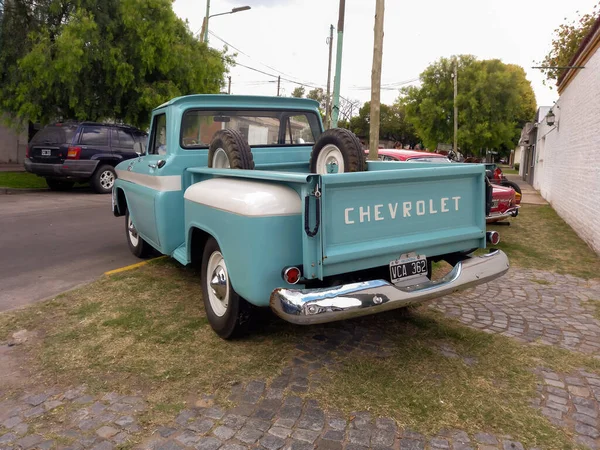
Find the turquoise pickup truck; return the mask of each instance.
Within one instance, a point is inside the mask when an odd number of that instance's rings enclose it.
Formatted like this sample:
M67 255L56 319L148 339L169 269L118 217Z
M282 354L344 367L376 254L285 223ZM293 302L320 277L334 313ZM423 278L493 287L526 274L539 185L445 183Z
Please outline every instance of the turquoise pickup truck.
M381 312L413 304L492 280L508 271L508 258L498 249L476 257L472 251L498 241L496 232L486 232L486 208L491 202L483 165L367 161L357 136L344 129L323 130L317 103L309 99L222 95L190 95L171 100L153 110L147 147L138 146L139 157L119 164L112 197L113 215L125 217L125 232L130 250L143 258L153 249L182 263L199 265L205 311L212 327L222 338L231 338L246 330L255 307L269 307L280 317L294 324L316 324ZM449 262L454 268L441 279L431 280L431 263L442 260Z

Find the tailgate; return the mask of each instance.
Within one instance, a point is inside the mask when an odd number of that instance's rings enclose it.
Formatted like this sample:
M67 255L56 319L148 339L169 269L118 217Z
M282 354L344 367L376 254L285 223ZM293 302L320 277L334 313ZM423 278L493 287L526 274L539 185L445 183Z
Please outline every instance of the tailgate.
M462 164L434 166L430 164L416 166L403 163L369 163L369 172L324 175L320 178L321 200L321 224L319 232L311 244L318 255L317 278L331 275L387 265L404 253L415 252L429 257L485 246L485 178L483 166Z

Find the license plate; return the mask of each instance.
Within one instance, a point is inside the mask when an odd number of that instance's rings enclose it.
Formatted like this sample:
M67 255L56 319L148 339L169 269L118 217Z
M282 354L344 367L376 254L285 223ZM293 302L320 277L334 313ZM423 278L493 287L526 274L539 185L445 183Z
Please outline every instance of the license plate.
M401 255L400 259L395 260L390 262L389 265L391 282L394 283L424 276L428 274L427 258L423 255Z
M52 151L49 149L42 149L41 151L41 155L44 156L51 156Z

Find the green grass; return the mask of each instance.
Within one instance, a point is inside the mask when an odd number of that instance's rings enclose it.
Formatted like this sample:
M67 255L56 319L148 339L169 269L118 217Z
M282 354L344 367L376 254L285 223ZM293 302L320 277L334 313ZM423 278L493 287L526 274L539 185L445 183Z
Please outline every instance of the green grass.
M501 242L496 247L506 252L512 265L519 267L547 270L564 274L569 274L586 279L600 278L600 258L584 241L580 239L570 226L563 221L549 205L522 205L518 217L509 219L510 226L506 226L495 224L488 225L488 230L497 230L500 234Z
M9 188L25 189L26 188L46 188L48 187L44 178L38 176L27 172L0 172L0 187Z
M544 367L557 372L569 373L579 368L600 372L600 360L548 346L523 345L507 337L487 334L466 327L426 307L371 316L356 320L311 327L300 327L273 319L247 337L237 341L222 341L209 327L203 308L197 273L166 259L160 259L138 269L103 278L83 288L60 295L54 300L0 315L0 342L15 331L25 328L45 338L30 341L21 348L35 374L45 380L65 387L85 383L93 390L127 393L141 389L152 406L142 420L149 425L170 420L177 411L204 394L214 394L218 403L225 404L232 385L254 379L269 379L279 374L296 353L296 344L338 329L351 330L358 328L378 337L384 345L385 356L363 350L360 345L354 350L334 353L335 364L321 370L321 380L305 395L319 400L320 404L347 412L362 410L393 417L402 426L430 435L451 428L474 432L509 434L529 447L574 448L569 432L553 426L529 401L537 397L535 368ZM498 246L506 251L514 267L528 267L567 273L586 278L599 277L600 260L548 206L524 205L510 227L490 226L501 231L502 243ZM591 308L600 320L600 302L589 302ZM457 357L444 356L441 347L453 349ZM535 278L534 282L545 285L548 281ZM436 271L445 269L436 264Z
M511 166L505 165L501 165L499 166L504 174L514 174L518 175L519 173L519 171L510 167Z

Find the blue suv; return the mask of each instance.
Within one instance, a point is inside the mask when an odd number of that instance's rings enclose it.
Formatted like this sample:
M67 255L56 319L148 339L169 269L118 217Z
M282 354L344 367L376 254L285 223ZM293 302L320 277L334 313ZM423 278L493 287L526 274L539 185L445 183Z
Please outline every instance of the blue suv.
M98 193L110 193L116 178L115 167L119 162L139 156L134 149L134 143L139 142L145 148L147 132L129 126L89 122L66 122L48 125L37 133L29 143L24 164L25 170L45 178L50 190L68 190L77 182L89 182L93 190Z

